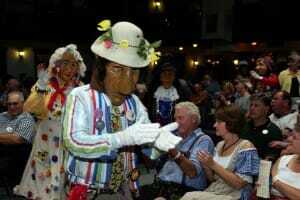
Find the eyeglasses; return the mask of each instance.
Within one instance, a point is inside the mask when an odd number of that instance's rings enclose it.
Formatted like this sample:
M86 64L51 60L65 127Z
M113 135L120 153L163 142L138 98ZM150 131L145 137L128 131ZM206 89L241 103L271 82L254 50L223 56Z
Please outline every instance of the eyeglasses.
M19 103L20 102L7 102L7 106L17 106Z

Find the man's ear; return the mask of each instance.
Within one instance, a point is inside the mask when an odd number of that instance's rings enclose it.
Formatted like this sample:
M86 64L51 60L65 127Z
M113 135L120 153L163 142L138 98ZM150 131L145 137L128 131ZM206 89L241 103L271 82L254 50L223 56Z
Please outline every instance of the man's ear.
M192 116L192 122L195 124L197 121L196 116Z

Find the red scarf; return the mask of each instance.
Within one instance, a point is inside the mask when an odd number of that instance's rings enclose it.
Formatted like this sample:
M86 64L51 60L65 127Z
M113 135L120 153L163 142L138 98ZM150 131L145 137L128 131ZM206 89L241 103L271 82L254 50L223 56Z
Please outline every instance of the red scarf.
M65 94L64 93L64 92L67 87L65 86L61 88L60 89L59 84L57 80L58 79L54 79L50 80L50 83L51 87L55 89L55 92L51 95L48 105L48 109L52 111L53 111L53 105L59 95L60 95L61 99L61 105L64 105L66 98Z

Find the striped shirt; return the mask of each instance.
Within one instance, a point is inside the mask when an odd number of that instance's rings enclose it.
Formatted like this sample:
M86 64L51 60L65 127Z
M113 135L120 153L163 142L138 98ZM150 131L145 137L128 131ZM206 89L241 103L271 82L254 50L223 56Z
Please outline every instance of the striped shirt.
M116 148L117 141L115 134L112 134L111 120L112 108L110 100L105 94L92 89L86 85L72 90L67 99L63 116L63 137L64 145L68 151L65 162L65 166L69 181L73 183L79 183L98 188L103 188L107 187L111 177L112 164L115 160L119 152ZM134 94L125 99L124 103L118 107L125 112L120 117L122 130L136 122L143 123L150 122L145 108L140 101ZM122 153L124 156L124 177L128 177L128 173L136 167L136 156L134 152L125 149ZM138 187L138 182L129 182L134 189ZM99 128L99 122L101 125Z
M32 143L35 133L36 130L34 118L28 113L24 112L15 117L11 116L8 112L2 112L4 113L0 113L0 134L3 133L14 133L21 137L28 143Z

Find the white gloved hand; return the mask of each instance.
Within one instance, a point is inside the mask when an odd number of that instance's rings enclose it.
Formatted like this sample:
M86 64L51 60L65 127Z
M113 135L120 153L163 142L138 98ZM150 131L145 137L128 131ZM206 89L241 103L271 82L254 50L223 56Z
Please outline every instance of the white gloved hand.
M175 135L170 131L172 131L177 129L178 128L178 124L175 122L173 123L171 123L161 128L161 132L159 136L156 140L154 144L155 147L162 151L168 152L169 149L175 148L178 143L182 140L182 138Z
M49 78L49 74L47 70L45 68L45 64L39 64L37 67L37 77L38 75L37 87L41 90L46 90Z
M263 77L259 75L256 71L251 70L250 72L251 76L255 79L262 80L263 78Z
M161 131L158 123L140 124L135 124L127 128L126 129L115 134L116 137L117 135L117 148L124 147L122 146L139 145L149 143L153 143L156 139L160 133Z

